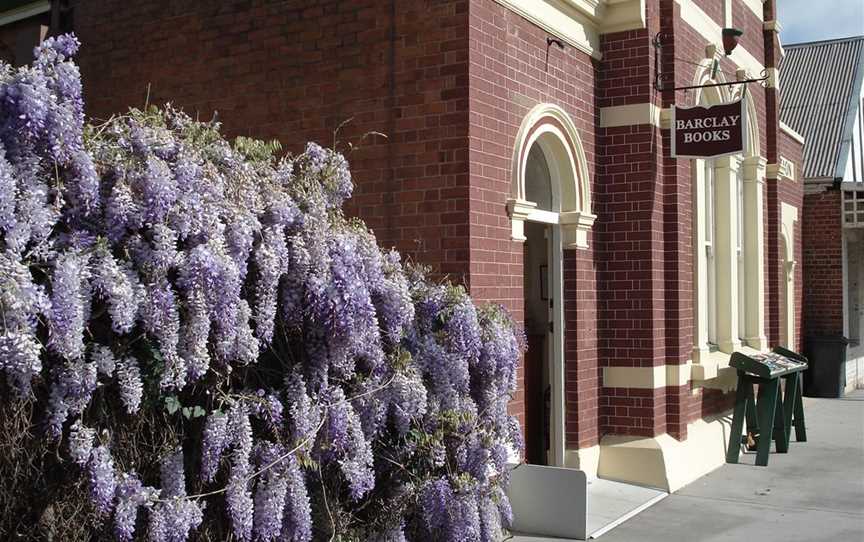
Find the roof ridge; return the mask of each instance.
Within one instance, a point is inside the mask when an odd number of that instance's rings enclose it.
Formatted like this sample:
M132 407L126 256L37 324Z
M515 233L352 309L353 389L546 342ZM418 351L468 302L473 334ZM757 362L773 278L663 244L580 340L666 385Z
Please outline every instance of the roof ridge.
M821 40L816 40L805 42L801 42L789 44L785 43L783 45L785 49L792 48L798 48L811 45L826 45L834 43L838 43L848 41L857 41L864 40L864 35L854 35L856 36L851 36Z

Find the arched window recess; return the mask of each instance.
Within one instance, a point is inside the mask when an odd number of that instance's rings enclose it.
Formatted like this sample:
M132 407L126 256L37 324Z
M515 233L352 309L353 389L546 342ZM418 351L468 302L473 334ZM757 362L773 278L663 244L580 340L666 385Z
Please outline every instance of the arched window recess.
M561 108L553 104L541 104L534 107L525 117L517 134L512 161L511 196L506 203L511 222L513 240L524 241L524 224L525 220L561 225L562 248L586 248L588 244L588 234L597 216L591 213L592 204L587 161L578 131L569 115ZM530 179L533 184L529 185L525 179Z

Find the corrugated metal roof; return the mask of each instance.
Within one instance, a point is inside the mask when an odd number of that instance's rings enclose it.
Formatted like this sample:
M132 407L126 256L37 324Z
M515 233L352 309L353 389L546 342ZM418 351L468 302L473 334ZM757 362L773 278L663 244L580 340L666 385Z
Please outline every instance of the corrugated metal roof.
M851 38L789 45L784 46L786 55L780 66L780 120L805 137L804 162L804 178L834 178L843 176L843 171L838 172L838 161L843 155L844 140L853 127L864 70L862 66L864 46L864 36Z

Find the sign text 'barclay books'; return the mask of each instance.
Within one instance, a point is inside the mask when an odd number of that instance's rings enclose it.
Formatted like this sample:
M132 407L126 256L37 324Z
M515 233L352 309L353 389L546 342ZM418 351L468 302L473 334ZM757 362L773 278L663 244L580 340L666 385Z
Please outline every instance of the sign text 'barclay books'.
M732 102L706 107L701 106L687 107L673 107L671 143L671 156L682 158L707 158L731 155L743 152L746 144L745 115L743 98Z

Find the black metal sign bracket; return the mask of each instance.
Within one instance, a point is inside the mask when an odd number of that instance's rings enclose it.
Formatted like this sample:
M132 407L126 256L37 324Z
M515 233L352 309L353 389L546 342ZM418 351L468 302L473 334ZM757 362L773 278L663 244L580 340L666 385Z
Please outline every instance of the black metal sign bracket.
M769 76L766 72L768 70L763 70L762 77L728 82L714 83L667 88L665 84L671 81L674 85L673 73L664 72L660 69L663 44L666 34L662 32L658 32L652 40L652 44L655 49L655 66L654 88L658 91L670 90L674 91L726 86L751 83L758 83L763 84L768 80Z

